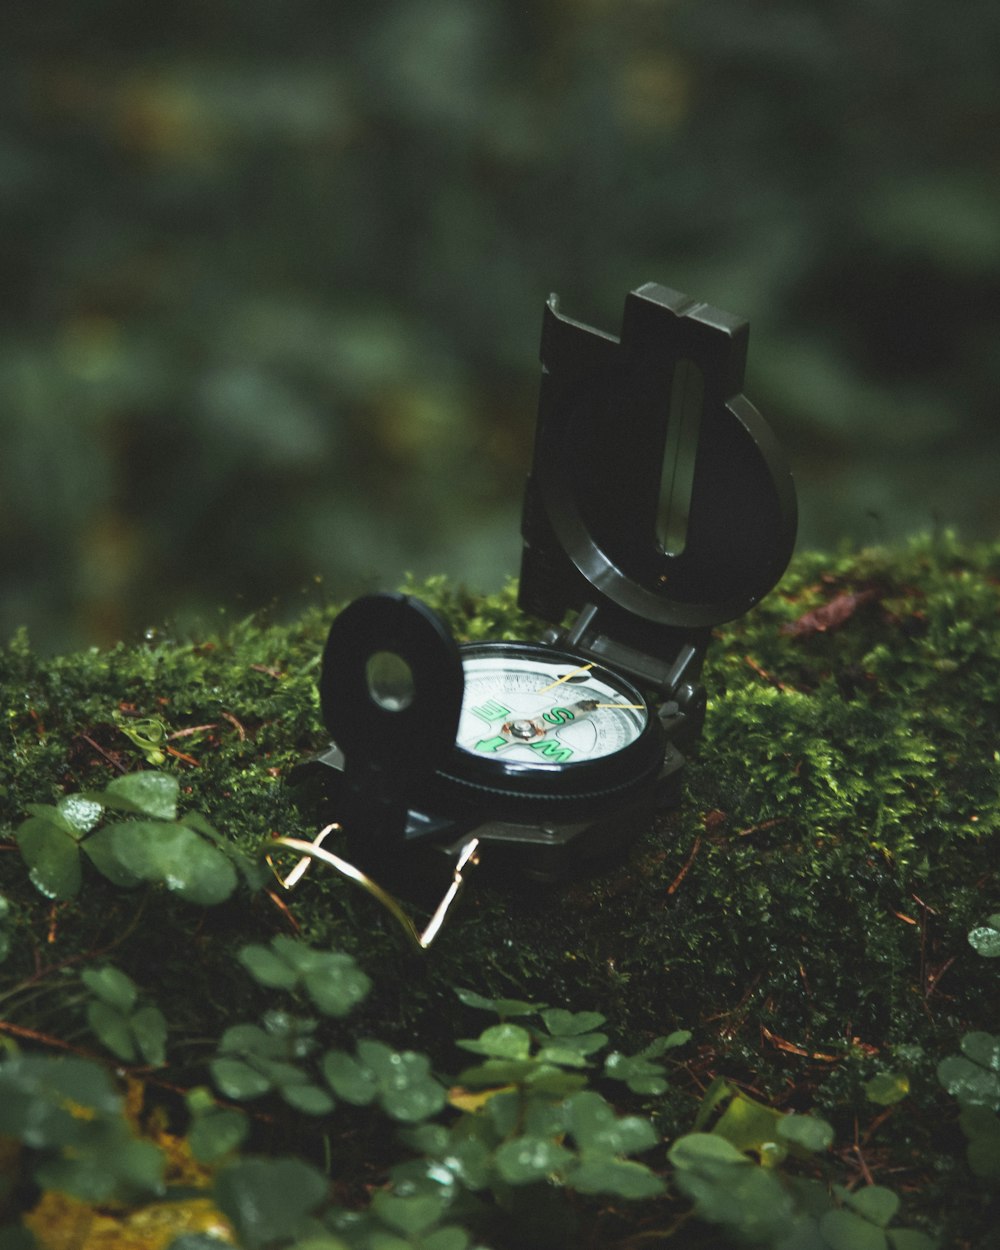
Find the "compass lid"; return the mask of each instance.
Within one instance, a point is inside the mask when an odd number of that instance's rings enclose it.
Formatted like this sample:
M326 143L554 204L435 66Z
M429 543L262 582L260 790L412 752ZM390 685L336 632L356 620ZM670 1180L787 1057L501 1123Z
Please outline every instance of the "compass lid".
M558 625L569 611L596 606L603 633L653 655L675 643L687 631L700 631L743 614L778 582L793 551L797 517L795 490L785 459L770 429L742 393L748 335L748 323L662 286L648 283L627 295L620 340L563 316L553 295L545 309L541 348L542 376L534 456L524 501L520 606Z

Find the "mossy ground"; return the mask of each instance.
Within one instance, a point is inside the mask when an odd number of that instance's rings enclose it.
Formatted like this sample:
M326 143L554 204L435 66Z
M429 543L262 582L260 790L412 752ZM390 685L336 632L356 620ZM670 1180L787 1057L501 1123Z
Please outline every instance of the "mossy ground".
M883 1182L903 1195L907 1213L957 1246L979 1245L997 1217L996 1204L967 1171L955 1105L935 1081L935 1065L969 1029L1000 1031L996 969L970 948L966 932L1000 905L1000 546L967 547L943 536L902 549L799 556L779 589L745 619L720 629L706 669L710 706L701 753L688 767L683 805L642 832L626 854L592 874L553 888L492 878L486 861L442 935L427 955L412 954L377 903L315 867L295 894L244 893L210 910L192 907L163 892L123 892L91 873L77 899L53 903L33 890L13 836L27 805L94 788L157 757L181 780L183 805L205 812L218 829L257 855L275 834L311 837L319 817L296 806L284 781L292 766L324 743L315 690L319 654L333 611L312 610L292 626L246 621L213 638L154 640L43 661L22 637L0 652L6 742L0 765L0 891L10 902L11 952L1 968L3 1033L25 1047L98 1050L81 1008L75 969L98 954L111 958L153 997L170 1021L169 1068L150 1076L168 1106L175 1091L204 1081L204 1064L226 1024L254 1017L268 1002L263 989L232 974L239 946L286 932L354 954L376 985L349 1032L427 1051L443 1073L459 1069L453 1041L481 1027L454 996L453 986L604 1013L614 1042L631 1053L658 1034L685 1027L694 1033L667 1095L644 1102L667 1138L690 1128L703 1090L720 1073L777 1107L823 1114L835 1127L843 1181ZM347 1116L338 1135L288 1142L280 1119L259 1123L262 1140L332 1161L348 1187L376 1179L386 1145L363 1116ZM438 581L417 588L464 637L525 637L536 627L519 617L511 590L484 602ZM886 1109L866 1099L864 1083L886 1069L909 1077L910 1097ZM646 1228L664 1223L642 1208Z

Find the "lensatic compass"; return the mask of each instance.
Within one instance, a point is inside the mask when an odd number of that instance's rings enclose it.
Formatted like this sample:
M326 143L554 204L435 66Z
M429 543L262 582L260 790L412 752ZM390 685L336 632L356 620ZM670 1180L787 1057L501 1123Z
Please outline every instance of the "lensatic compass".
M551 627L540 641L457 644L444 622L420 600L401 595L370 595L354 601L333 621L324 652L320 689L323 718L333 740L326 754L297 771L320 782L328 825L313 841L278 839L304 855L284 884L292 885L316 858L376 893L423 947L430 943L461 884L463 870L487 848L530 877L551 881L628 845L649 814L677 803L683 755L699 738L707 700L699 678L712 627L747 612L778 581L792 553L796 526L795 491L782 452L757 410L742 396L748 323L659 285L647 284L627 295L620 340L565 317L552 296L545 309L541 348L542 374L535 448L524 500L519 605ZM420 935L383 883L405 881L428 849L451 858L453 883L428 928ZM346 838L346 859L322 845L333 829Z

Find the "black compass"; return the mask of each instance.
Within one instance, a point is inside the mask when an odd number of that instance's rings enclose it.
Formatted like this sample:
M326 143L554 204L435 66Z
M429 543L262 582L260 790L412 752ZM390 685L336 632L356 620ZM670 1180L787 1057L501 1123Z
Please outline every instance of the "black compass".
M404 860L412 847L434 845L461 857L472 843L504 845L529 874L549 879L566 874L590 857L616 850L643 825L639 815L676 802L683 755L698 739L707 701L699 677L712 628L749 610L780 578L792 553L796 526L796 498L789 470L769 428L742 394L748 332L747 323L661 286L648 283L627 296L620 340L567 318L552 296L545 310L541 345L542 378L533 462L524 499L519 604L550 627L540 641L456 644L444 622L423 603L403 595L369 595L350 604L332 624L323 659L320 703L334 743L318 763L328 815L344 828L352 861L375 874Z

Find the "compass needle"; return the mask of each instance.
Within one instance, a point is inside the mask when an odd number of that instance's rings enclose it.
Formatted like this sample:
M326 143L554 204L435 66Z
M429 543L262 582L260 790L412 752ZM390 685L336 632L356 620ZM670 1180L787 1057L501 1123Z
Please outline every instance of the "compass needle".
M537 694L545 693L549 690L571 679L578 674L588 671L594 667L593 663L587 663L576 668L560 677L546 686L536 691Z

